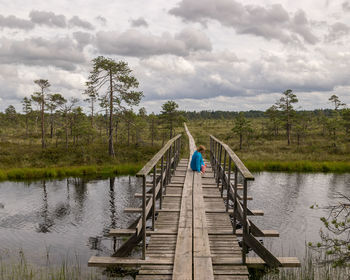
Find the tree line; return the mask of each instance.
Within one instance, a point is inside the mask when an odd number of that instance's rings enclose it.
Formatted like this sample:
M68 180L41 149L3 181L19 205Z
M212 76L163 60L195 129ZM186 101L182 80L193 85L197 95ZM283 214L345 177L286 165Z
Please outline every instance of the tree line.
M63 94L50 91L51 84L48 80L40 79L33 81L38 90L23 98L22 103L23 114L17 112L12 104L7 108L4 113L0 113L0 136L8 133L10 127L15 131L24 126L24 137L29 139L40 134L42 150L46 148L49 140L56 145L63 144L68 150L68 146L84 143L92 143L98 138L107 140L108 146L108 152L111 157L115 157L115 146L120 140L120 130L123 130L124 142L128 145L132 142L140 145L147 138L153 147L155 140L161 138L163 142L174 134L174 129L182 123L183 119L177 103L173 101L168 101L164 103L160 114L147 114L145 108L141 108L136 112L132 109L139 104L143 96L142 92L137 90L139 85L127 63L123 61L118 62L111 59L100 56L92 60L92 69L86 83L86 88L83 93L84 101L88 103L89 113L85 113L80 105L81 100L74 98L65 98Z
M292 142L292 134L294 134L298 147L305 137L312 132L318 131L320 136L326 137L332 146L336 147L340 135L344 135L350 141L350 109L346 107L344 103L340 101L339 97L335 95L330 96L329 101L334 107L334 109L307 111L296 111L294 107L298 102L298 98L290 88L282 93L282 97L274 104L265 111L261 120L261 135L264 136L265 134L270 137L278 138L284 130L284 134L288 147ZM234 125L232 129L233 133L239 136L239 147L242 149L243 138L255 132L251 120L246 116L250 114L241 112L234 118Z

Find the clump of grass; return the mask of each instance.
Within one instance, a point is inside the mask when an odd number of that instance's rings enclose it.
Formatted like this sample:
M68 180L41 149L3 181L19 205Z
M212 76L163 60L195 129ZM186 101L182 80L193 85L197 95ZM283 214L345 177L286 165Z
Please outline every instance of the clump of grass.
M84 166L66 167L60 167L38 168L16 168L0 170L0 181L7 180L20 180L43 179L47 178L51 179L55 178L72 177L78 177L91 176L104 177L120 175L135 175L142 167L142 163L128 163L130 164L106 165L99 166L97 165Z
M12 258L9 260L4 261L0 258L0 280L99 280L103 279L108 280L119 279L123 276L129 275L133 277L137 274L137 271L133 269L129 270L123 269L108 269L103 271L92 268L85 268L83 269L77 258L73 263L67 259L62 260L61 266L50 266L49 254L47 254L46 266L36 266L29 263L28 262L22 250L20 250L19 253L18 258Z
M341 173L345 173L350 172L350 162L327 162L305 161L244 161L245 164L249 170L254 172L267 171L292 172L326 172Z
M350 273L350 267L333 267L332 262L327 263L327 256L316 254L307 246L305 248L305 257L301 263L301 267L297 268L266 269L264 270L250 270L250 280L331 280L335 279L340 280L348 280Z

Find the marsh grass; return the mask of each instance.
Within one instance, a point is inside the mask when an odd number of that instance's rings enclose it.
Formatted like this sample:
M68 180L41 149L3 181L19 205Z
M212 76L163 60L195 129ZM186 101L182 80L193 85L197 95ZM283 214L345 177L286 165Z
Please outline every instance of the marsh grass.
M331 262L327 262L328 256L325 254L319 254L319 252L316 252L311 249L305 243L305 256L301 263L301 267L297 268L265 269L267 270L249 270L250 274L250 280L350 280L350 267L340 267L334 268Z
M346 173L350 172L350 162L327 162L305 161L253 161L249 160L244 162L248 169L253 172L268 171L291 172L323 172L342 173Z
M142 167L142 163L124 163L126 164L110 165L104 165L100 166L96 165L84 166L59 167L37 168L16 168L0 170L0 181L9 180L21 180L44 179L49 179L69 177L82 177L86 176L91 177L100 178L122 175L133 175L137 173Z
M350 152L350 141L342 133L339 137L339 141L336 147L333 147L327 137L321 135L319 130L309 130L298 146L294 135L291 146L287 145L285 136L283 131L276 137L269 135L265 132L264 137L261 133L261 119L256 118L251 120L255 132L249 137L245 136L242 149L239 149L239 138L231 131L234 125L233 120L211 120L191 121L187 122L188 127L194 138L197 145L202 144L209 147L209 137L211 134L226 143L240 158L246 165L250 171L271 171L294 172L328 172L345 173L350 172L350 164L349 160ZM208 151L207 157L210 155Z
M23 251L20 250L17 258L13 258L4 260L0 259L0 280L99 280L97 279L105 280L124 279L120 277L129 275L128 279L133 279L137 272L134 270L113 269L103 270L99 269L82 267L77 258L73 264L65 258L59 266L50 266L49 253L46 257L46 266L36 266L29 263L24 255Z

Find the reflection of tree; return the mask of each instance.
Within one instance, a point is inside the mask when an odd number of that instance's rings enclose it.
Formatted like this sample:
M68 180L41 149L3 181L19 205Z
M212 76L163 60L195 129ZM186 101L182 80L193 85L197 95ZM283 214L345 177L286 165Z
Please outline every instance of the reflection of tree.
M110 215L111 221L110 228L116 228L116 215L115 196L114 186L115 182L115 177L111 178L110 179L110 188L109 192L110 198L109 204L110 202L110 210L111 214ZM113 250L115 253L116 249L116 237L113 237Z
M41 208L40 212L40 216L43 217L43 221L39 223L37 230L39 232L45 233L50 232L50 227L52 227L54 223L53 224L53 220L49 218L49 211L48 206L49 208L48 201L48 197L45 179L43 182L42 180L43 192L43 196L42 201L43 199L43 205Z
M83 220L82 219L82 215L84 208L84 203L86 199L87 195L87 181L83 178L73 178L71 181L75 189L74 198L75 202L76 200L78 205L78 210L76 218L79 221Z
M105 226L103 230L103 236L107 236L111 228L116 228L117 220L116 210L115 199L115 189L114 191L115 178L110 178L109 183L109 207L110 215L109 215L111 220L110 224L106 225ZM92 250L96 250L100 251L109 252L110 250L103 245L102 240L102 236L97 236L95 237L89 237L88 241ZM117 243L117 239L118 238L114 237L112 238L113 244L113 249L114 253L116 251Z

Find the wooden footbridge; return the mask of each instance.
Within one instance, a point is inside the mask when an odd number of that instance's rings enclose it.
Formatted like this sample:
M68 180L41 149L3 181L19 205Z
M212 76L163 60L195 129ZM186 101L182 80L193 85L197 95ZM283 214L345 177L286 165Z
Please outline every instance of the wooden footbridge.
M208 162L207 172L203 175L190 169L190 158L180 159L181 134L169 141L141 170L136 176L143 178L142 192L134 195L141 198L142 204L141 208L129 208L124 210L128 212L140 213L142 215L127 229L111 229L109 235L113 237L120 236L128 236L127 240L112 257L94 256L90 258L88 265L101 267L130 266L140 268L136 279L209 279L248 279L249 274L248 267L295 267L300 266L298 259L293 257L276 257L259 242L255 237L278 237L278 232L271 230L261 230L247 217L264 215L261 210L250 210L247 205L248 200L253 199L247 195L247 186L249 181L254 180L253 176L236 155L228 146L214 137L210 135L210 162ZM132 249L141 243L142 249L142 254L141 258L128 257ZM195 142L185 124L185 129L189 140L190 156L195 150ZM253 250L258 257L247 257L249 247Z

